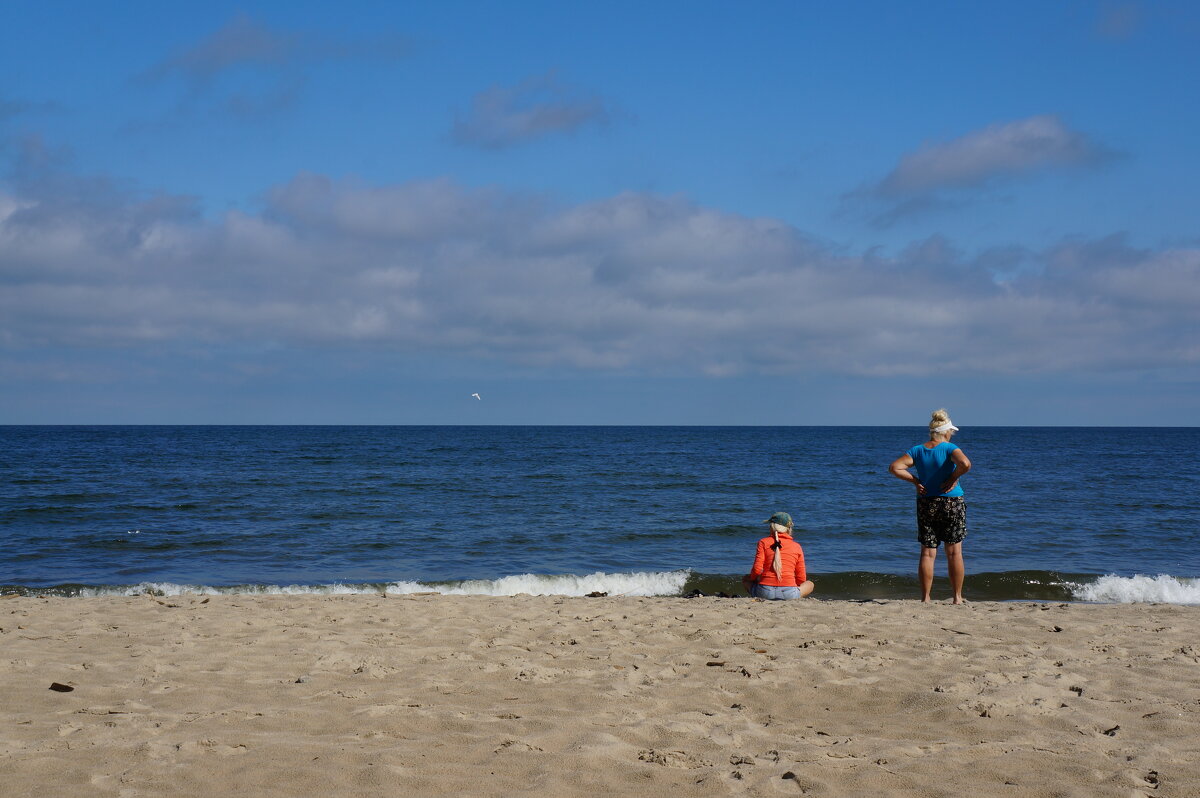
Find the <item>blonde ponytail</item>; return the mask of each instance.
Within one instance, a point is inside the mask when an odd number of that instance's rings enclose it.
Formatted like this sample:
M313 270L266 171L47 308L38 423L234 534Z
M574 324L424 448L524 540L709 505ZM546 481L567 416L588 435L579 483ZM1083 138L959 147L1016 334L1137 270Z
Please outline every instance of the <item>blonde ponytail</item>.
M774 536L774 546L773 544L774 553L772 565L773 570L777 579L781 579L783 574L781 554L782 544L779 535L781 529L788 531L791 529L778 524L771 523L771 530Z

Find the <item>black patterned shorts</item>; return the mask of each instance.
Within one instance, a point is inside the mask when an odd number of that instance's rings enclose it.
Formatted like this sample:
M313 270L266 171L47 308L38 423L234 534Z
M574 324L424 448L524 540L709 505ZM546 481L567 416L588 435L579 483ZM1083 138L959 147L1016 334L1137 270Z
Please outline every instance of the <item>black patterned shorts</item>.
M961 542L967 534L965 501L963 497L938 496L940 497L917 497L917 539L923 548L937 548L940 543L955 544Z

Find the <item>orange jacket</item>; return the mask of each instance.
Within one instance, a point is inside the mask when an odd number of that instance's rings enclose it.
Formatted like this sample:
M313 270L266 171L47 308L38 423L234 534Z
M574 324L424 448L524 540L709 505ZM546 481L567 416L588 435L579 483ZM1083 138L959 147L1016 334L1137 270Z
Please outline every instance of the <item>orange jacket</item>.
M773 548L775 540L773 535L768 535L758 541L756 554L753 567L749 575L750 579L758 584L770 586L798 586L806 582L806 571L802 548L791 536L780 532L782 576L777 578L772 567L774 552Z

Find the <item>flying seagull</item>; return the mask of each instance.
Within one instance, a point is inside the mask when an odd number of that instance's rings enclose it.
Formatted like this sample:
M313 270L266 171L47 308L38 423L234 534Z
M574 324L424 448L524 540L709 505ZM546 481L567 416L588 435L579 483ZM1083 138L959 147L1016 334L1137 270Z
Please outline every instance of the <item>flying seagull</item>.
M471 396L476 399L481 401L481 397L479 393L472 393Z

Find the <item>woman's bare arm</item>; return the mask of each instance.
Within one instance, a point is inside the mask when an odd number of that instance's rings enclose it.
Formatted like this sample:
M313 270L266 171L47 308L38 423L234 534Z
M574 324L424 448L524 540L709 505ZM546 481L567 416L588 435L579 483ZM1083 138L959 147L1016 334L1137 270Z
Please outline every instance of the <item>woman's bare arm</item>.
M969 459L961 449L955 449L951 454L951 459L955 464L955 470L947 480L943 482L940 489L943 494L953 489L957 481L971 469L971 463Z
M913 458L907 453L894 460L889 468L890 473L901 480L914 484L919 494L924 494L924 488L915 476L908 469L914 466Z

